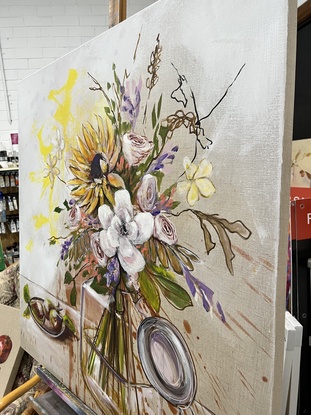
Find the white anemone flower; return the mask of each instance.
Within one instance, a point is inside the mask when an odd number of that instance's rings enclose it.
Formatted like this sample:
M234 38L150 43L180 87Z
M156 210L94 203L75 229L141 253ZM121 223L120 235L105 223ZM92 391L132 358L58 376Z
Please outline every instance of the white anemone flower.
M103 228L100 234L100 244L103 251L108 258L117 255L121 266L130 276L143 270L145 266L145 262L144 258L136 246L144 243L152 236L154 227L154 217L148 212L140 212L135 215L128 190L119 190L115 192L115 204L113 212L108 205L101 205L98 210L98 216Z
M52 137L52 140L51 140L54 147L55 154L58 160L61 160L62 156L62 153L65 147L65 143L63 138L59 129L57 129L56 134L56 135Z

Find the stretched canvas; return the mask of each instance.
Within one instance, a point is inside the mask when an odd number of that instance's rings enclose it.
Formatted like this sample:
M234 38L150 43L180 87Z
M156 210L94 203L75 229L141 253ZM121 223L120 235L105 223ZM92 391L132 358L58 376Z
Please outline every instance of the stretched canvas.
M281 401L291 139L295 30L295 7L286 1L161 0L21 82L19 92L21 234L22 346L98 414L238 414L278 414Z
M19 319L20 313L18 309L6 305L0 304L0 399L11 391L14 383L23 354L23 351L20 346L20 328Z

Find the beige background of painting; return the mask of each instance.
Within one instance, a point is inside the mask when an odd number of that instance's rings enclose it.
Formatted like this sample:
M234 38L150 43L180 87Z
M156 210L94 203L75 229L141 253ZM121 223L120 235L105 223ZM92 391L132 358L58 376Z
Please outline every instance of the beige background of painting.
M179 240L200 256L202 264L196 267L195 275L213 290L227 317L226 326L214 315L205 312L200 302L182 312L177 312L163 303L163 310L183 334L194 359L198 380L197 400L217 414L275 414L279 411L284 319L290 154L294 31L294 10L290 11L290 30L287 25L288 14L287 3L272 0L242 2L239 8L235 2L171 1L161 1L78 49L22 82L20 90L21 180L21 271L34 285L30 284L31 295L39 295L41 286L65 302L66 293L62 285L62 269L56 267L60 246L49 247L48 240L52 232L62 233L64 217L50 212L52 206L63 201L67 194L57 183L53 192L42 190L41 178L45 164L40 152L37 135L42 127L43 142L48 146L54 127L63 128L55 119L56 103L48 99L51 90L59 90L66 84L69 69L77 70L78 79L71 93L71 116L63 134L72 145L84 122L95 120L93 114L102 110L103 101L99 93L88 91L92 83L86 71L103 83L112 80L111 63L115 63L120 74L127 68L135 80L144 73L159 32L163 49L158 84L152 93L150 105L163 92L162 114L169 114L177 105L168 98L176 84L176 74L171 62L185 75L195 94L200 114L206 114L221 97L244 63L245 67L221 104L204 125L213 144L209 150L200 152L199 157L207 157L213 164L213 182L217 190L211 199L200 201L197 207L231 221L240 220L253 232L247 241L232 235L232 245L235 253L233 277L226 268L220 244L206 257L199 223L186 213L174 220ZM78 341L59 343L46 338L30 320L22 322L23 346L76 393L90 403L78 374L79 362ZM182 173L182 157L193 154L193 142L185 130L175 135L171 145L178 143L180 148L173 170L167 173L164 183L170 183ZM40 214L50 218L50 223L36 228L33 218ZM139 32L141 36L135 64L132 59ZM286 55L288 36L290 45L290 67ZM150 128L137 125L145 135L150 134ZM64 165L64 174L68 180L68 171ZM159 406L154 396L154 409ZM288 96L285 85L289 80ZM178 281L187 287L180 277Z

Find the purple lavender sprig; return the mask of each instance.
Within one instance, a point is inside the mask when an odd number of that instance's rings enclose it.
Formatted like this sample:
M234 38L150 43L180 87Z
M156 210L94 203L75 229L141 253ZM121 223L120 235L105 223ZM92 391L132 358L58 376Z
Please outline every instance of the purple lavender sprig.
M103 275L106 279L107 283L106 284L108 288L111 284L113 285L117 285L120 279L120 267L119 262L117 257L115 256L108 260L107 265L107 272Z
M132 85L127 84L123 91L123 97L121 107L120 109L122 113L127 115L128 119L133 131L135 130L136 124L140 109L141 97L142 79L140 79L137 85L132 81Z
M192 275L187 267L183 265L183 273L186 279L187 284L193 297L199 295L202 299L202 303L205 310L209 312L211 308L215 310L213 298L214 292L208 287ZM216 305L216 310L220 317L223 323L227 322L226 321L225 315L221 306L217 300Z
M178 150L178 146L174 146L169 152L161 154L151 165L149 169L149 173L150 173L162 170L165 166L165 164L172 164L175 158L175 154Z
M73 239L73 237L72 237L68 239L61 245L61 259L63 260L67 258L69 249L72 243Z

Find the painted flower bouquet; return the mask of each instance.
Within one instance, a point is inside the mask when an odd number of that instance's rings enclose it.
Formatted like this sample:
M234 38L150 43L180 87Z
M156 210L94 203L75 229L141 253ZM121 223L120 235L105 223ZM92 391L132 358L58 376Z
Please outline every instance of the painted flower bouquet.
M206 157L200 157L200 148L205 149L213 144L204 131L203 122L220 104L241 72L244 65L219 101L208 114L200 116L193 92L186 78L173 66L176 73L176 86L170 96L177 110L169 115L162 115L162 94L155 95L161 61L162 49L159 35L148 65L145 79L134 80L125 70L122 79L112 65L113 81L103 85L89 73L92 83L91 90L102 95L104 113L96 116L96 122L82 125L82 133L77 138L76 144L68 153L68 166L72 176L65 184L70 188L71 197L54 210L66 217L67 236L63 237L55 235L50 238L51 245L61 241L60 261L65 268L64 282L70 289L70 302L74 307L77 302L77 289L82 279L88 282L89 288L104 299L106 306L91 341L97 353L103 356L100 373L96 383L101 382L103 389L108 383L111 370L126 384L129 378L128 364L133 348L133 339L128 340L129 332L128 307L132 307L139 311L139 304L144 304L144 311L140 315L160 315L163 297L175 309L182 310L193 305L193 298L201 302L207 312L213 309L216 315L225 323L225 314L219 302L214 302L212 289L194 275L195 265L203 260L179 238L174 220L184 214L192 215L198 222L202 231L207 256L216 245L213 235L217 235L229 271L233 273L232 263L234 256L231 246L231 235L235 234L247 240L252 232L239 220L232 222L215 214L196 209L195 205L201 199L211 198L216 189L211 179L213 167ZM60 132L55 141L55 152L46 163L45 176L50 178L52 187L56 178L62 181L57 163L62 156L64 147ZM183 165L175 165L181 144L172 144L174 133L181 128L194 139L193 154L183 158ZM167 167L172 166L179 174L178 179L164 187L164 178ZM95 351L89 355L85 364L88 374L96 369ZM106 390L106 395L118 395L118 401L122 402L122 387L113 390ZM179 197L185 195L188 207L181 210ZM146 124L153 133L147 137L143 134ZM122 411L125 404L118 403Z

